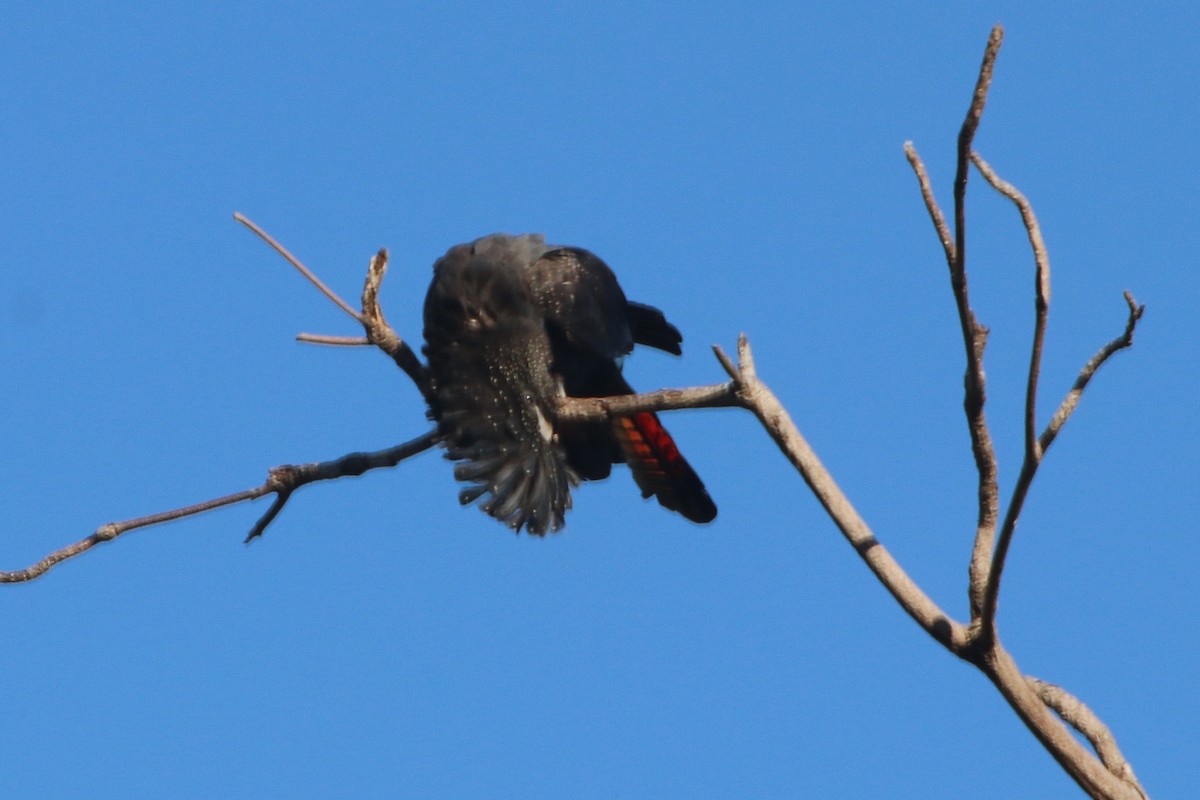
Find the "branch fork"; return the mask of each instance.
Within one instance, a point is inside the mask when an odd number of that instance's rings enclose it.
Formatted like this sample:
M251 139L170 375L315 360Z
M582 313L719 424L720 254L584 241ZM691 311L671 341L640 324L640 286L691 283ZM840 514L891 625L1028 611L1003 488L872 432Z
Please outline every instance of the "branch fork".
M1022 673L1000 641L996 621L1001 580L1021 510L1042 459L1075 409L1097 370L1118 351L1130 347L1144 309L1125 291L1128 310L1124 330L1089 359L1044 429L1037 431L1036 399L1050 302L1050 264L1039 224L1027 198L1000 177L972 147L981 120L1004 31L998 25L991 31L970 103L957 141L953 232L938 205L924 164L911 141L904 148L945 257L965 348L964 410L977 473L978 515L968 577L969 623L956 621L923 592L885 548L844 495L770 388L760 379L746 335L739 336L736 363L718 346L713 351L730 380L721 384L616 397L562 399L558 412L566 420L600 420L640 412L706 407L741 407L752 412L802 477L845 538L908 615L947 650L981 670L1066 772L1093 798L1143 798L1147 796L1105 725L1086 705L1060 687ZM1015 203L1030 243L1034 262L1034 330L1024 407L1024 460L1001 522L997 462L986 417L986 381L983 364L989 329L979 322L970 304L966 266L966 189L971 165L996 190ZM392 466L439 443L437 431L431 431L387 450L350 454L331 461L272 468L264 484L226 497L154 515L100 526L90 537L52 553L27 569L0 573L0 582L24 582L38 577L54 566L131 530L274 494L274 502L250 531L247 542L264 532L298 488L313 482L361 474L370 469ZM387 324L377 297L387 269L387 251L382 249L372 258L361 298L361 311L355 311L263 230L239 213L234 217L265 240L327 297L363 327L365 337L300 334L299 341L338 346L374 345L390 356L427 399L430 391L429 373L410 346ZM1092 747L1090 752L1071 732L1081 734Z
M1036 399L1051 295L1049 260L1041 230L1029 201L1012 185L1002 180L973 147L1003 35L998 24L989 38L973 96L958 138L957 169L954 185L955 225L953 240L933 194L923 162L910 142L905 145L905 154L916 175L922 196L950 268L952 291L959 315L967 358L964 405L978 474L978 523L969 572L969 601L971 620L967 630L967 648L959 654L980 667L1043 745L1089 795L1100 798L1146 797L1144 791L1107 730L1090 709L1058 687L1021 674L997 635L996 618L1001 580L1019 517L1040 463L1097 370L1116 352L1132 345L1134 330L1144 311L1127 291L1124 296L1129 309L1124 332L1100 349L1084 366L1070 391L1041 434L1037 433ZM999 519L998 469L984 410L986 399L983 360L987 331L977 320L969 302L965 265L965 190L971 164L993 188L1011 200L1017 208L1030 243L1034 262L1034 332L1026 388L1024 418L1024 460L1001 523ZM1061 723L1065 722L1085 736L1096 754L1089 753Z

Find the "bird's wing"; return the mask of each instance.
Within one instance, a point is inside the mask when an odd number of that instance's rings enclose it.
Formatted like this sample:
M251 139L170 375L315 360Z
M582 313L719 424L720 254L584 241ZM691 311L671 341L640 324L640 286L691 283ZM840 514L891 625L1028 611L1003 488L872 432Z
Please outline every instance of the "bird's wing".
M619 359L632 350L634 342L629 320L629 305L611 269L597 256L582 248L561 247L549 250L526 268L526 279L533 301L541 310L549 326L566 338L571 346L611 360Z

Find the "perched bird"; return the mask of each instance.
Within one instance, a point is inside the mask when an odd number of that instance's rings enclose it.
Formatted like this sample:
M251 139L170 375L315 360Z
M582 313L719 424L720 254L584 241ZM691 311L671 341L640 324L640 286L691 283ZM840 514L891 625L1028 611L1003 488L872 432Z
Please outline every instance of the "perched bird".
M463 505L478 501L484 511L516 530L540 535L560 529L571 503L570 488L579 481L607 478L613 463L628 463L644 497L656 496L661 505L701 524L716 517L716 508L699 477L684 458L654 413L643 412L609 421L579 423L557 419L558 398L607 396L634 393L621 374L621 362L637 342L679 355L682 337L657 308L627 301L610 268L598 256L579 248L547 245L541 235L492 235L453 247L437 261L424 307L424 348L432 383L430 415L437 423L450 459L456 461L455 477L469 485L459 493Z

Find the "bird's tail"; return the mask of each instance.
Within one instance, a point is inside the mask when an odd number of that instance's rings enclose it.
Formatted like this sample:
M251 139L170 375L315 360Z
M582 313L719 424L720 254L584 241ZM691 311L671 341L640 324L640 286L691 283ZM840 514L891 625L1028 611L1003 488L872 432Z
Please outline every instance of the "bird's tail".
M700 478L683 456L670 435L654 413L643 412L613 420L613 430L635 479L644 497L656 496L662 506L698 523L708 523L716 517L717 509Z

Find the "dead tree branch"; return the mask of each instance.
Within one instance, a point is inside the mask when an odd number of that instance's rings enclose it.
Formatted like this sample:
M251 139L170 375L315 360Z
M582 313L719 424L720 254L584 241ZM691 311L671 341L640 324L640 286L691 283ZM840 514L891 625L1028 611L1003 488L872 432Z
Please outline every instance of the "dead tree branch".
M0 583L20 583L39 578L57 564L82 554L101 543L110 541L127 532L195 515L219 508L274 494L276 500L247 535L246 542L262 534L297 489L312 482L359 475L369 470L392 466L435 445L438 440L437 433L432 431L405 443L377 452L352 453L332 461L275 467L270 470L267 480L259 486L234 494L173 510L104 525L83 540L55 551L27 568L13 571L0 571Z
M425 368L412 349L387 322L378 301L379 290L388 267L388 255L386 249L380 249L371 260L361 298L362 313L354 310L298 259L259 226L239 212L234 212L234 219L252 231L282 256L323 294L364 327L366 335L365 339L305 334L300 334L297 338L302 341L324 344L348 345L373 344L388 355L413 381L424 398L428 399L429 377Z
M1016 187L1000 178L986 161L976 153L971 154L972 161L992 187L1011 200L1018 209L1027 233L1035 263L1035 327L1026 392L1025 415L1025 453L1021 469L998 534L985 592L981 620L982 630L993 631L1000 583L1013 535L1029 489L1046 450L1076 407L1083 390L1097 369L1118 350L1131 346L1134 329L1144 310L1144 306L1137 306L1129 292L1125 293L1129 314L1124 333L1110 342L1085 365L1076 385L1041 436L1036 433L1036 395L1049 308L1050 288L1049 258L1039 224L1029 201Z
M958 137L954 198L955 238L952 246L945 220L935 200L924 165L911 142L904 146L907 158L917 176L921 193L950 266L952 290L962 329L966 353L964 405L979 478L978 490L979 512L969 571L970 623L966 647L955 652L981 669L1047 750L1090 796L1100 798L1144 797L1144 792L1109 736L1104 755L1090 736L1097 755L1090 754L1061 722L1066 716L1021 675L1010 654L1000 644L995 621L1001 574L1023 504L1044 453L1077 404L1083 389L1099 366L1116 351L1131 344L1133 331L1143 311L1126 292L1130 313L1124 334L1108 344L1090 360L1042 436L1036 436L1036 397L1049 307L1050 289L1049 260L1039 226L1028 201L1015 188L999 179L989 165L971 149L981 120L1003 32L997 25L989 38L970 106ZM967 293L965 203L968 167L973 162L990 184L1017 204L1033 251L1035 264L1035 321L1024 413L1025 458L998 534L999 509L996 459L984 410L986 399L983 357L988 330L977 321ZM1082 719L1082 704L1076 700L1071 713Z
M431 386L428 371L412 349L394 330L386 321L378 300L378 293L388 265L388 255L386 249L381 249L371 260L361 299L362 309L362 321L368 341L387 353L393 360L412 380L426 401L430 399Z
M277 241L256 224L239 212L234 212L234 219L251 230L276 251L296 269L314 286L346 313L359 322L363 322L363 317L327 286L310 270Z
M1105 345L1084 365L1075 382L1039 438L1040 447L1043 452L1047 450L1079 403L1083 392L1099 368L1115 353L1132 345L1134 333L1138 322L1144 314L1145 306L1137 304L1130 292L1126 290L1123 294L1129 311L1124 332Z
M1037 694L1043 703L1088 740L1105 766L1114 774L1137 789L1142 799L1147 797L1136 778L1131 767L1118 749L1110 730L1095 714L1091 709L1061 687L1040 680L1031 676L1026 676L1026 681Z
M246 537L247 542L261 535L286 504L295 490L311 482L359 475L368 470L392 466L435 445L439 438L432 431L407 442L378 452L352 453L331 461L271 468L267 480L260 486L220 498L177 509L104 525L82 540L53 552L29 567L13 571L0 571L0 583L19 583L36 579L58 564L82 554L100 543L110 541L129 531L151 526L273 494L276 499ZM378 303L378 292L387 268L387 253L383 249L372 258L362 296L362 313L356 312L289 251L252 221L236 212L234 218L264 240L337 306L364 326L366 340L353 340L342 337L302 336L305 341L343 345L363 342L375 345L391 357L410 377L424 396L429 390L428 376L423 365L409 346L386 322Z
M978 321L970 305L965 264L966 232L965 199L972 143L979 126L993 75L995 62L1003 37L1003 28L998 25L993 28L987 44L970 105L958 137L956 174L954 182L955 224L953 239L945 219L937 203L923 162L911 141L905 144L906 157L917 175L922 196L943 248L949 269L952 289L958 312L966 356L964 405L978 476L977 500L978 504L977 526L970 568L969 592L973 618L982 610L983 594L999 515L998 468L984 409L986 401L986 380L982 364L989 329Z
M439 438L436 429L402 444L381 451L352 453L331 461L278 467L271 470L266 484L267 490L276 494L274 503L255 525L244 540L248 542L261 535L286 503L296 489L313 482L360 475L372 469L395 466L404 460L427 450L438 443Z
M926 168L911 142L904 147L946 259L965 348L964 407L978 478L978 517L969 570L969 623L957 621L936 604L911 578L876 537L831 476L783 406L759 376L746 336L739 337L736 363L719 347L714 352L730 379L727 383L617 397L563 399L557 412L563 420L602 420L637 412L708 407L741 407L751 411L801 476L856 553L911 618L947 650L981 670L1057 762L1093 798L1145 800L1145 794L1106 726L1087 706L1061 688L1022 674L995 629L1001 575L1020 513L1042 457L1075 409L1095 372L1117 351L1130 346L1144 308L1125 292L1129 312L1124 332L1100 349L1085 365L1042 434L1036 436L1036 400L1050 299L1049 259L1037 220L1026 197L1003 180L971 148L982 117L1003 33L997 25L989 38L972 98L957 141L953 235L934 196ZM996 457L985 413L986 387L983 358L989 331L977 319L969 300L966 264L966 187L970 163L974 163L986 180L1017 205L1033 251L1035 266L1035 321L1024 407L1024 461L1000 531ZM0 582L23 582L39 577L55 565L131 530L274 494L274 502L249 533L248 541L262 534L300 486L392 466L439 443L435 430L400 445L374 453L353 453L333 461L273 468L262 486L189 507L103 526L86 539L52 553L27 569L0 573ZM356 312L270 236L240 213L234 217L270 244L325 295L364 327L366 338L301 334L301 341L334 345L374 345L389 355L427 399L430 392L429 374L413 350L386 322L377 295L387 268L387 252L381 249L372 259L362 294L360 312ZM1089 751L1071 730L1083 735L1095 753Z
M371 342L365 337L357 337L301 333L295 337L298 342L331 346L349 346L353 347L362 346L370 346Z
M759 378L748 341L744 335L739 338L737 365L718 347L717 356L733 380L736 393L742 405L754 413L772 439L796 469L849 543L905 611L928 633L954 653L965 658L969 653L969 639L967 629L948 615L916 584L875 536L807 442L778 398Z

